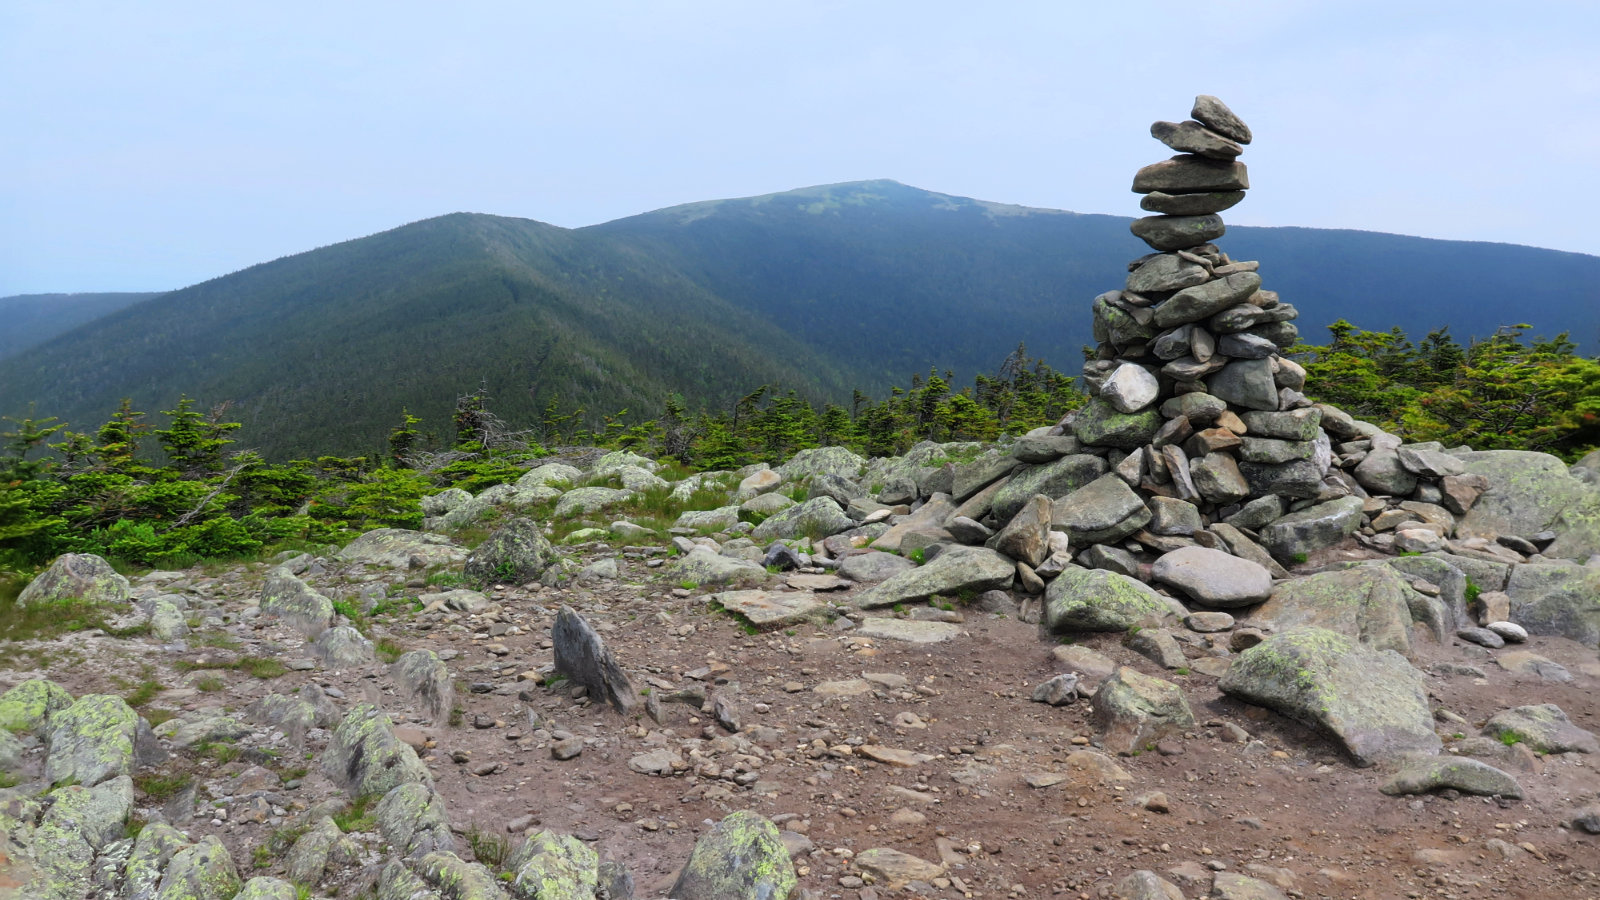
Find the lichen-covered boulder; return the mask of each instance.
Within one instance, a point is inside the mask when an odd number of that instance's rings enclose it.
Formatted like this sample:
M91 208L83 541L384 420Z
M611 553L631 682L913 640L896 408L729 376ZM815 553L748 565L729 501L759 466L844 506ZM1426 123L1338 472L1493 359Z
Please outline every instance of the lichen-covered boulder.
M316 711L312 704L301 698L288 695L272 693L263 696L246 708L245 715L252 722L281 730L294 746L303 746L307 732L317 723Z
M557 898L583 900L594 897L599 883L599 858L596 852L571 835L547 831L542 831L530 837L513 852L506 862L505 869L513 874L511 890L516 900L553 900Z
M436 851L454 851L454 843L447 812L442 798L428 785L416 782L406 782L389 791L376 807L375 813L379 830L386 842L404 857L417 858Z
M584 487L571 490L562 495L552 514L556 518L570 518L610 508L625 503L634 496L629 490L604 487Z
M1044 464L1018 466L1008 481L994 494L990 504L990 512L997 520L1008 521L1035 495L1043 495L1052 498L1065 496L1087 485L1107 471L1105 459L1087 454L1071 454Z
M1130 451L1148 444L1163 424L1163 420L1159 412L1153 408L1134 413L1120 413L1109 402L1093 397L1074 416L1072 426L1074 435L1085 445L1110 447Z
M796 887L798 880L788 852L782 843L778 829L771 821L753 811L738 811L726 817L698 840L688 860L668 895L676 900L785 900Z
M41 736L47 733L50 717L56 712L71 706L74 701L70 693L52 681L44 679L30 679L19 684L0 696L0 728L15 733L27 733Z
M1260 529L1261 544L1277 559L1286 565L1305 561L1310 554L1322 549L1335 546L1353 534L1360 525L1364 503L1359 497L1344 497L1312 506L1281 517Z
M1512 775L1478 760L1446 756L1413 755L1406 758L1399 771L1380 786L1380 792L1392 796L1427 793L1435 790L1454 789L1467 794L1490 796L1496 795L1512 799L1520 799L1525 796L1523 789Z
M530 470L519 478L514 485L518 490L529 490L540 487L550 487L567 488L580 482L583 478L583 472L574 466L561 463L548 463Z
M1552 455L1530 451L1494 450L1458 454L1468 474L1486 477L1489 485L1457 525L1458 537L1509 535L1526 536L1549 530L1557 534L1556 540L1544 550L1544 556L1584 561L1600 550L1600 488L1574 476L1564 463Z
M423 881L449 900L506 900L507 896L494 872L482 864L464 862L452 852L439 851L425 855L414 866Z
M1535 752L1544 753L1600 753L1600 744L1594 734L1573 724L1561 708L1553 704L1541 704L1513 708L1497 714L1489 719L1482 732L1486 736L1505 742L1522 743Z
M996 551L1035 568L1041 564L1051 551L1049 538L1052 515L1052 499L1039 493L1023 504L1000 531L987 541L986 546Z
M1071 567L1066 569L1050 583L1045 595L1045 624L1052 633L1081 631L1124 631L1146 620L1159 620L1169 615L1180 614L1171 601L1137 580L1106 570Z
M845 447L831 446L800 451L776 469L783 481L799 482L816 475L827 474L853 479L859 476L865 464L865 460Z
M1144 675L1130 668L1122 667L1099 687L1092 700L1093 720L1102 733L1103 745L1107 750L1128 753L1145 749L1164 737L1181 733L1197 724L1180 688L1162 679Z
M343 837L343 833L329 816L321 816L303 833L296 839L284 858L285 871L291 881L297 884L315 886L321 882L334 847Z
M1151 511L1122 478L1114 474L1106 474L1063 497L1056 499L1052 506L1052 528L1068 533L1073 546L1115 542L1143 528L1152 518Z
M312 647L328 668L346 668L364 665L375 661L375 652L373 643L352 626L342 625L328 629L320 634Z
M461 562L465 557L465 551L452 543L447 536L403 529L384 528L366 532L335 554L338 561L390 568L430 568Z
M241 889L242 884L235 865L226 848L217 836L209 835L177 852L168 864L156 895L156 900L232 900Z
M280 567L269 572L260 594L260 612L263 617L280 620L312 640L326 630L334 617L333 602L285 569Z
M1513 566L1504 591L1510 598L1512 620L1532 634L1555 635L1569 638L1591 648L1600 648L1600 568L1546 563Z
M163 822L151 822L141 829L125 868L122 896L126 900L155 900L161 884L161 875L173 857L190 843L178 830Z
M589 473L590 479L598 479L617 474L625 468L637 468L652 473L659 469L659 464L654 460L626 451L618 450L606 453L591 466Z
M130 588L127 579L115 572L108 562L97 555L68 553L59 557L43 572L32 580L17 597L16 605L23 608L42 604L67 602L102 603L119 603L128 601Z
M48 736L49 749L45 766L45 777L51 785L70 781L88 788L121 775L131 775L135 767L135 743L139 739L142 719L122 698L110 695L84 695L69 707L51 715Z
M1358 765L1366 766L1411 753L1436 754L1443 745L1433 729L1433 720L1421 674L1394 650L1372 651L1349 637L1323 628L1305 627L1272 636L1239 654L1220 681L1220 689L1231 696L1269 708L1324 731L1340 742Z
M1389 566L1363 566L1357 568L1325 572L1281 582L1273 591L1270 598L1254 612L1252 619L1271 624L1279 632L1302 626L1312 626L1337 632L1375 650L1394 650L1403 654L1410 651L1410 609L1408 598L1413 592L1405 578Z
M714 531L724 531L736 527L739 523L740 506L725 506L710 510L692 510L681 513L674 523L674 528L703 529Z
M752 539L763 545L774 540L808 537L819 540L854 527L854 523L833 498L824 496L815 498L782 510L764 520L751 534Z
M283 880L266 876L258 876L247 881L234 900L296 900L297 894L295 886Z
M432 786L431 776L412 748L396 737L390 719L371 704L361 704L351 709L334 731L323 761L323 769L329 778L356 796L382 796L402 783L415 782Z
M665 566L662 571L669 581L676 584L690 584L701 587L708 586L741 585L758 584L768 579L769 574L763 566L751 561L723 556L707 548L698 547Z
M188 749L202 744L214 742L233 742L249 733L250 729L232 716L215 709L208 709L182 715L162 723L153 731L156 735L169 741L179 749Z
M481 543L468 557L463 572L468 581L481 586L496 582L514 584L520 584L538 579L555 559L555 551L534 521L524 517L516 517L505 523Z
M439 493L423 497L421 501L421 508L423 515L429 517L445 515L472 499L472 494L460 488L451 488Z
M959 546L949 548L924 565L897 574L858 594L853 601L858 608L866 609L924 600L936 594L948 596L969 593L973 596L988 590L1009 588L1015 577L1015 563L1001 554L987 548Z
M453 681L445 662L432 650L420 649L404 653L391 667L391 673L406 700L419 704L436 722L443 722L448 716L454 701Z

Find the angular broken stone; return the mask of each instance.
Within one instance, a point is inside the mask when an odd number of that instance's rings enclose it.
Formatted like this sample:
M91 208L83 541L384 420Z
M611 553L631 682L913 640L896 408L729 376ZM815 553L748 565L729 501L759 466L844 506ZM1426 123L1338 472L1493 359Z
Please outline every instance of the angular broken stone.
M1219 99L1211 95L1198 95L1190 112L1191 117L1216 133L1239 144L1248 145L1252 139L1251 129Z
M1230 160L1243 153L1243 146L1207 128L1199 122L1189 121L1178 123L1159 121L1152 124L1150 131L1151 135L1175 151L1186 153L1193 153L1213 159Z
M624 715L630 713L638 703L638 694L627 674L620 667L599 636L579 614L563 604L552 628L555 668L557 672L589 690L590 696L607 702Z

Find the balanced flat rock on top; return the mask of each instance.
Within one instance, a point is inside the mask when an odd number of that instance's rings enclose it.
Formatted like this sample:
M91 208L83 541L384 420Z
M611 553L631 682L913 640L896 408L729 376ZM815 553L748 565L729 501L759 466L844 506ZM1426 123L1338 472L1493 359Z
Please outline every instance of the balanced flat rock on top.
M1252 133L1248 126L1219 99L1211 95L1200 95L1196 98L1190 114L1192 118L1219 134L1240 144L1249 144L1252 139Z
M1171 551L1159 558L1152 567L1151 578L1180 590L1196 602L1210 607L1229 608L1251 605L1265 600L1272 591L1272 578L1263 566L1218 550L1194 546Z
M1150 130L1151 135L1172 149L1181 152L1193 153L1209 158L1230 160L1240 155L1243 150L1242 146L1208 129L1197 121L1187 121L1179 123L1159 121L1152 124Z

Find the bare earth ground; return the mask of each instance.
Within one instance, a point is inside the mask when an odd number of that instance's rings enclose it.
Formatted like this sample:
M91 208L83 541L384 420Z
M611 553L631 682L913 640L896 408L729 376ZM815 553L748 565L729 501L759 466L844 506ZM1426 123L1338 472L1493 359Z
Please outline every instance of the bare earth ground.
M1134 668L1182 684L1201 726L1153 751L1115 760L1132 779L1109 784L1070 769L1067 756L1096 745L1087 700L1056 708L1028 701L1033 686L1066 668L1050 654L1056 643L1016 617L965 610L959 637L931 646L862 638L835 622L750 634L742 623L708 609L704 595L665 584L638 558L624 558L621 580L565 589L504 588L488 592L503 613L480 618L440 611L378 623L373 630L405 647L453 651L461 724L431 723L398 699L387 669L293 671L265 681L231 670L178 671L173 663L247 653L287 660L312 654L288 628L249 622L220 628L244 641L237 649L160 648L151 641L78 634L53 643L42 656L12 651L0 684L46 675L75 693L126 693L143 666L166 687L144 710L242 709L258 696L315 683L342 693L341 710L363 700L379 703L413 734L458 827L504 836L507 823L573 832L634 873L640 897L662 897L700 832L735 809L755 809L790 831L802 888L822 897L1097 897L1133 869L1150 869L1179 883L1187 897L1207 896L1214 869L1254 875L1296 896L1338 898L1600 898L1600 839L1564 827L1577 807L1600 795L1599 761L1577 754L1525 758L1527 800L1382 796L1380 770L1354 768L1338 747L1291 721L1220 695L1213 676L1171 673L1120 645L1121 635L1085 636L1078 641ZM328 732L314 730L303 753L263 729L239 742L248 752L229 762L177 752L161 769L197 773L203 812L180 828L223 837L244 875L281 874L282 854L252 852L302 810L343 796L316 768ZM1436 705L1470 724L1441 723L1441 733L1473 735L1488 716L1514 705L1555 702L1581 727L1600 731L1600 669L1593 652L1564 639L1535 638L1525 647L1565 665L1575 676L1567 685L1519 679L1492 663L1496 650L1428 643L1419 630L1417 659ZM743 732L734 737L693 704L663 702L661 725L642 715L626 718L567 689L521 678L551 664L550 625L561 604L571 605L596 627L637 685L663 697L694 685L733 701ZM229 621L258 595L264 565L209 576L193 570L184 583L194 609L216 604ZM863 880L853 854L883 846L947 867L905 893ZM227 778L257 763L301 780L271 791L272 813L255 823L227 798ZM663 747L680 753L685 766L672 777L639 774L628 767L634 756ZM928 756L909 767L875 762L858 749L865 744ZM586 749L572 761L551 758L552 730L583 737ZM316 896L357 893L368 882L356 869L325 882ZM307 582L336 598L351 590L332 566ZM829 697L816 688L865 678L866 693ZM1434 674L1439 661L1478 666L1486 677ZM381 859L376 833L365 835L369 865ZM159 816L162 804L139 798L145 818ZM208 676L224 679L220 691L195 689ZM584 561L615 552L589 547ZM429 591L414 577L405 594Z

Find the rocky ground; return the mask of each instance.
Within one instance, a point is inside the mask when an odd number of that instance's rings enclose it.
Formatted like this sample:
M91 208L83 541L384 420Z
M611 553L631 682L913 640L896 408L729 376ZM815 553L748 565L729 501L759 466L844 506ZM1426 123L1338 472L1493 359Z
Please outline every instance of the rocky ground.
M208 886L206 848L223 847L241 881L259 875L304 885L309 896L528 897L624 895L624 870L637 897L667 897L698 840L735 811L750 810L776 825L804 897L928 897L1186 897L1600 897L1600 784L1593 731L1600 722L1600 661L1581 629L1488 648L1417 616L1380 639L1375 587L1341 581L1339 590L1369 592L1351 638L1402 651L1424 688L1438 755L1408 756L1340 724L1285 716L1220 689L1253 647L1288 632L1283 586L1367 560L1417 597L1449 595L1453 587L1402 570L1372 527L1291 566L1266 607L1146 611L1125 628L1065 627L1072 599L1051 578L1051 593L967 587L876 605L896 578L962 559L959 546L934 543L892 558L865 548L911 514L910 506L783 555L742 537L749 524L685 526L675 543L613 524L543 549L541 577L472 580L514 538L517 519L472 554L446 539L386 531L345 550L247 565L142 574L124 591L133 637L88 630L4 648L4 686L47 678L64 692L24 685L0 700L12 737L0 757L15 786L4 791L10 863L0 887L18 896L229 897L227 873ZM538 890L510 851L538 833L572 837L606 863L585 893ZM69 728L86 695L129 697L150 728L127 726L132 795L98 761L102 728ZM557 673L557 659L596 635L618 667L616 710L603 684ZM1571 726L1512 730L1489 722L1509 709L1555 704ZM1418 761L1480 759L1496 774L1415 774ZM487 868L452 875L429 850L448 849ZM405 783L418 785L422 813L381 798ZM121 589L86 562L77 589ZM83 880L57 849L75 840ZM262 879L252 896L295 896ZM1065 673L1054 694L1035 701L1036 689ZM1146 581L1156 554L1138 545Z

